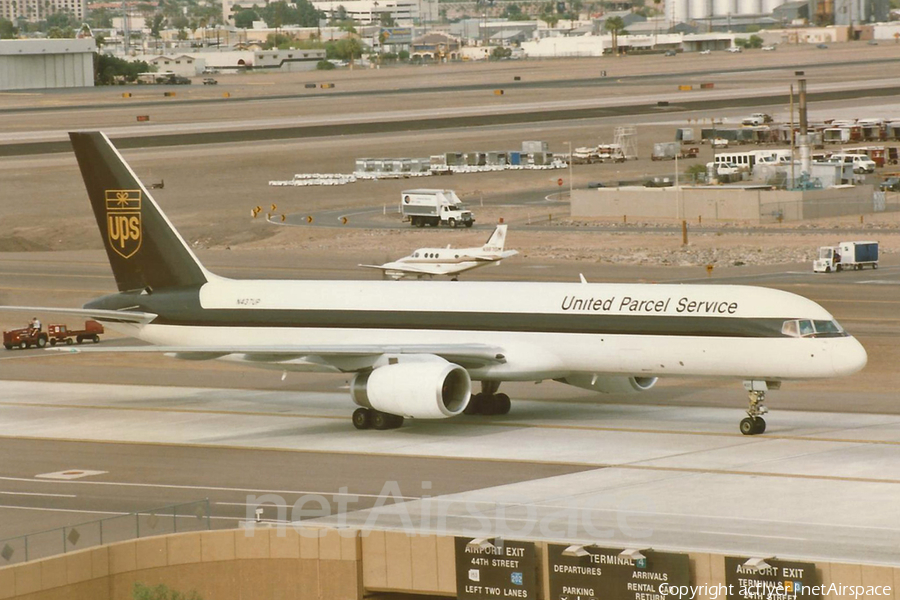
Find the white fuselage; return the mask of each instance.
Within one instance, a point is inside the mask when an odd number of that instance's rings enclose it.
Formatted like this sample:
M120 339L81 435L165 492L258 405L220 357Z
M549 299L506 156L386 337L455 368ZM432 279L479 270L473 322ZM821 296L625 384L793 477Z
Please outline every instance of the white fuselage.
M866 363L866 352L854 337L791 337L780 334L783 320L833 321L833 317L816 303L788 292L747 286L546 283L317 281L242 281L214 277L200 291L201 317L129 327L129 333L152 343L165 346L379 345L406 344L483 344L502 348L507 361L470 370L471 378L507 381L558 378L577 374L704 377L777 380L819 378L846 375L860 370ZM297 359L275 363L286 370L316 370L316 365Z

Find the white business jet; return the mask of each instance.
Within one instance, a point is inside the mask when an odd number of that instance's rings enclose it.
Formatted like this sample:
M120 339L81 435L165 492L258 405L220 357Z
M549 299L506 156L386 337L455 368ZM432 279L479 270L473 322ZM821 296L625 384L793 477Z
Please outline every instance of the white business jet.
M386 277L397 280L405 277L430 278L436 275L446 275L456 281L460 273L490 264L498 264L502 260L519 253L515 250L504 250L507 228L507 224L498 224L484 245L480 247L453 249L449 245L445 248L420 248L407 257L380 265L358 265L367 268L380 269Z

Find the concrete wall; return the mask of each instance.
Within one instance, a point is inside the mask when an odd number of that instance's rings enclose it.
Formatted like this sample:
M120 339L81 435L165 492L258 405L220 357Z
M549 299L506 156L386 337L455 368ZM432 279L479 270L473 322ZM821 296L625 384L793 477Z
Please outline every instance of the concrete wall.
M361 600L366 592L400 592L456 597L454 540L452 536L427 534L413 535L398 531L370 531L305 528L302 535L288 527L280 537L276 529L257 529L250 538L241 530L208 531L147 538L80 551L49 559L0 568L0 600L130 600L135 581L150 585L164 584L181 592L197 591L205 600ZM817 563L820 584L892 586L892 594L879 596L877 600L900 600L900 567L850 564ZM725 585L725 556L716 554L689 553L691 585ZM536 563L542 566L538 577L539 597L549 598L549 573L545 541L536 543ZM823 600L845 600L849 596L823 595ZM713 600L707 596L698 595L696 600Z
M721 187L650 188L605 188L573 191L571 213L572 218L645 219L695 220L700 217L705 220L761 222L788 221L870 213L874 212L873 185L801 191L788 191Z
M208 531L147 538L95 548L0 569L0 600L130 600L135 581L154 586L163 583L172 589L184 592L195 590L206 600L276 599L283 600L360 600L362 588L360 537L356 530L309 529L310 534L302 536L288 527L280 538L276 529L258 529L251 538L242 530ZM314 532L321 532L322 537L314 537Z

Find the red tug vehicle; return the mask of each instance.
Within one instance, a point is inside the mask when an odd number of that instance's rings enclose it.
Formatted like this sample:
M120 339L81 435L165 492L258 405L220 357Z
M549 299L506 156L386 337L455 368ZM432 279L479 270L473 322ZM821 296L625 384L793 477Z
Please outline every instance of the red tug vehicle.
M31 327L27 327L3 332L3 344L8 351L15 348L26 349L32 346L42 348L49 344L54 346L60 343L70 345L76 342L80 344L86 341L100 342L100 335L104 333L104 326L95 320L87 320L82 330L71 330L64 324L52 324L48 326L48 332L38 331Z

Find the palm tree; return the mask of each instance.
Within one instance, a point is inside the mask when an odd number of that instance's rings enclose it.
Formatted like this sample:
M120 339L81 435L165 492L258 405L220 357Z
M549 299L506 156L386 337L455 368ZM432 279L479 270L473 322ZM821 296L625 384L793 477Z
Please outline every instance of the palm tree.
M604 29L610 32L612 40L613 55L618 55L618 38L619 34L627 34L624 22L622 18L617 16L607 18L604 24Z

